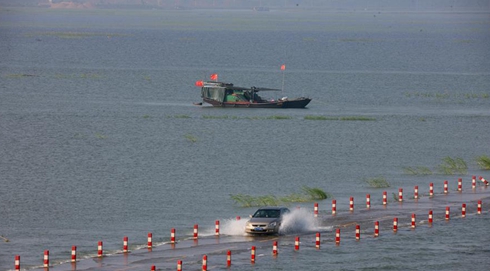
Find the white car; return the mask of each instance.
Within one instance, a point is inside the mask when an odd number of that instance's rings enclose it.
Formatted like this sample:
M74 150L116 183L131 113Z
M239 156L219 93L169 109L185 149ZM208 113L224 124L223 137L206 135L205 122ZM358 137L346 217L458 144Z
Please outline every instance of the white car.
M281 207L265 207L259 209L252 215L250 219L246 224L245 228L245 232L251 234L277 234L281 225L282 221L284 215L290 212L289 208Z

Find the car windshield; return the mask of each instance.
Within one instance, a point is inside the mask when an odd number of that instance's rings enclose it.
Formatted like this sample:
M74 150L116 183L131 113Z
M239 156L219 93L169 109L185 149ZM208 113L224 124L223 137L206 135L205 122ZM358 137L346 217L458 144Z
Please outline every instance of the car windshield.
M280 211L278 210L258 210L253 216L253 217L258 218L279 218L280 216Z

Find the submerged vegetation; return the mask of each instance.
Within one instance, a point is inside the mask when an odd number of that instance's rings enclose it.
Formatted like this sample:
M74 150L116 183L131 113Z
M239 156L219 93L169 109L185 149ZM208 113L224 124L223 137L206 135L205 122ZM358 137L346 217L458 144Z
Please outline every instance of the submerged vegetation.
M448 156L442 159L442 163L437 166L436 172L443 175L467 174L468 169L468 165L463 159L458 157L454 158ZM421 166L415 167L403 167L404 173L410 175L431 175L435 172L427 167ZM477 158L477 162L479 161Z
M78 39L92 37L108 37L106 38L118 37L129 36L126 34L109 33L79 32L74 32L68 31L70 32L44 32L28 33L24 35L27 37L38 37L42 36L49 37L54 37L66 39Z
M443 92L419 92L415 91L413 92L405 92L404 95L409 98L414 97L419 98L417 97L424 98L430 98L445 99L454 98L475 99L486 99L490 97L490 94L485 92L479 93L450 93L445 91Z
M303 118L306 120L331 120L350 121L374 121L377 119L373 118L364 116L341 116L337 117L333 116L318 116L308 115Z
M366 180L366 182L370 187L377 188L385 188L390 187L390 185L386 180L384 177L377 177L375 178L371 178Z
M191 134L187 134L184 136L189 142L193 142L191 143L197 142L198 138L195 136Z
M296 202L305 202L317 200L322 200L327 198L331 196L321 189L317 188L311 188L303 185L302 189L302 193L293 193L287 196L279 197L272 195L255 196L240 194L231 194L230 196L233 201L242 207L269 206L276 206Z
M490 170L490 157L486 156L487 155L483 155L478 157L477 156L476 161L477 163L480 168L480 169L485 170Z
M448 175L452 175L457 173L462 174L466 174L467 172L468 167L466 163L463 159L458 157L456 158L452 158L448 156L448 157L443 158L443 163L438 166L439 171L441 174Z
M405 174L412 175L431 175L434 173L427 167L420 166L416 167L403 167L403 170Z

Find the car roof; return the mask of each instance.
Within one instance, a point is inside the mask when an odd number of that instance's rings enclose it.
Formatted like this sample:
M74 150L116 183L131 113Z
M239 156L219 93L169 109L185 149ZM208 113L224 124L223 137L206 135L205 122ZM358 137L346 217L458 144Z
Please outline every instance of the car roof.
M287 209L289 208L283 207L262 207L257 210L276 210Z

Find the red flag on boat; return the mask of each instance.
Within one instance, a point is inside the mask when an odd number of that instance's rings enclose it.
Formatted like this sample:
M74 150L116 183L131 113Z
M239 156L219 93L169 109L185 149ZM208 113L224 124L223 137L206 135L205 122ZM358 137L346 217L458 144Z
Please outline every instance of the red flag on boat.
M203 85L203 81L201 80L199 80L195 82L195 86L200 87L204 86Z
M280 69L283 70L287 69L286 68L286 65L284 64L282 65L281 65Z
M214 81L218 81L218 74L214 73L216 74L212 74L210 77L210 79Z

